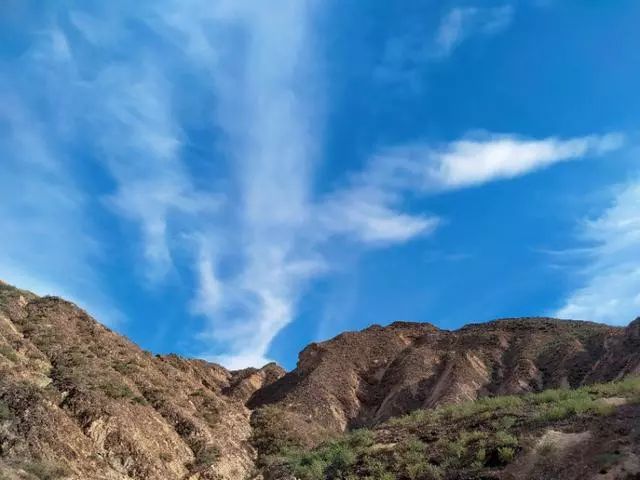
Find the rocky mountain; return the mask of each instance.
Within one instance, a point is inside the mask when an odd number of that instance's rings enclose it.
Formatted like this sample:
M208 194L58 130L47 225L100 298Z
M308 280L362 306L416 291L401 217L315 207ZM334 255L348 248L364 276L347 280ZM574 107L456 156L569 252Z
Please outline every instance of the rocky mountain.
M458 403L490 395L518 394L551 388L574 387L598 381L614 380L630 373L640 373L639 319L626 329L587 322L567 321L545 318L502 319L484 324L470 325L456 331L441 330L430 324L399 322L386 327L372 326L360 332L344 333L329 341L311 345L301 352L297 368L277 381L256 391L249 400L248 406L253 409L267 405L276 406L296 441L311 446L334 433L357 427L370 426L417 409L431 408L448 403Z
M396 322L387 327L373 326L359 332L344 333L329 341L310 345L301 352L296 369L287 373L273 363L260 369L230 371L211 363L174 356L154 356L96 322L77 306L55 297L39 297L0 282L0 479L151 479L232 479L257 478L264 465L257 460L276 450L278 442L298 448L311 448L357 427L380 428L404 414L487 397L541 391L549 388L574 387L619 379L626 375L640 374L640 319L626 328L544 318L508 319L446 331L427 323Z
M174 355L154 356L96 322L75 305L57 298L44 298L0 284L0 470L6 479L21 478L128 479L242 479L252 472L255 453L249 442L251 431L249 420L251 412L243 404L252 393L283 374L282 369L274 365L234 372L204 361L184 359ZM19 476L20 471L31 473L31 477Z

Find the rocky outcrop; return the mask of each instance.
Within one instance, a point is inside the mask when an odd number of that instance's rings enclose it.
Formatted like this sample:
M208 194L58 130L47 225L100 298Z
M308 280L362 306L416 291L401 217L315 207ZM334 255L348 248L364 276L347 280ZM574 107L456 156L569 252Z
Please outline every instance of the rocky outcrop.
M244 478L252 472L255 453L250 444L249 410L244 406L245 398L284 373L278 367L271 365L259 370L232 372L209 362L184 359L174 355L154 356L96 322L75 305L56 298L41 298L0 284L0 450L6 473L44 469L58 469L77 479L237 479Z
M297 368L269 386L259 390L250 398L248 405L254 409L265 405L276 406L280 411L281 419L293 433L294 440L306 445L312 445L331 435L349 428L375 425L391 417L398 416L419 408L431 408L444 403L456 403L488 395L516 394L557 387L576 386L595 380L594 370L603 371L596 379L607 380L633 370L628 363L639 354L632 334L623 329L589 322L565 321L547 318L520 318L503 320L468 326L456 331L439 330L431 324L395 323L387 327L374 326L360 332L346 333L326 342L310 345L300 355ZM623 344L629 354L624 361L616 356Z

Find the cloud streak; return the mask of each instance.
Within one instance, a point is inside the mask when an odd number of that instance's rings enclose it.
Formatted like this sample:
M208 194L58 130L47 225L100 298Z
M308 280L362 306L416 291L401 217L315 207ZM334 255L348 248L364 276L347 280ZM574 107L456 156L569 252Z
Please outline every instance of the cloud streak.
M199 338L204 346L191 352L235 368L267 363L272 340L296 317L300 300L311 282L337 268L331 251L346 245L353 254L400 244L432 233L441 222L437 214L412 208L411 199L523 175L559 162L600 154L618 147L622 139L614 136L533 139L510 135L471 136L443 144L413 144L388 147L372 157L361 171L346 173L335 187L320 191L315 185L324 129L322 59L317 58L315 17L321 12L321 1L285 0L276 9L265 3L246 1L163 0L151 5L128 5L118 2L74 9L69 15L69 25L50 24L19 65L31 86L47 84L52 93L38 97L39 87L24 92L27 102L3 95L3 167L0 220L17 228L1 240L0 267L15 279L34 277L27 284L58 285L56 292L74 297L78 291L100 291L102 279L96 270L106 247L121 248L123 239L118 237L108 246L90 217L96 212L119 221L138 256L141 285L161 289L168 277L193 274L194 289L190 312L205 319ZM509 11L461 11L450 20L442 41L450 51L471 34L489 34L506 27ZM79 171L85 167L99 172L101 185L87 185ZM205 152L196 149L211 138L214 145ZM89 151L88 158L73 159L77 151ZM189 124L195 117L205 133ZM6 89L19 91L17 83Z
M620 325L624 325L640 315L640 268L637 261L640 254L640 216L638 206L640 202L640 182L636 181L620 187L613 198L611 205L597 218L583 222L581 230L581 239L589 245L582 253L586 266L582 271L583 284L570 294L554 315L563 318L586 319Z
M447 57L468 38L479 35L486 36L497 34L507 29L513 20L514 8L511 4L498 7L487 8L475 7L457 7L450 10L443 18L436 32L434 56L438 58Z
M601 155L623 147L625 137L620 134L591 135L564 139L553 137L542 139L533 139L510 134L486 134L471 136L440 145L413 143L386 148L372 158L366 170L357 176L348 190L350 194L360 192L359 196L364 197L369 192L375 193L369 203L389 203L400 198L400 193L409 191L432 195L439 192L476 186L491 182L518 177L550 166L557 163Z

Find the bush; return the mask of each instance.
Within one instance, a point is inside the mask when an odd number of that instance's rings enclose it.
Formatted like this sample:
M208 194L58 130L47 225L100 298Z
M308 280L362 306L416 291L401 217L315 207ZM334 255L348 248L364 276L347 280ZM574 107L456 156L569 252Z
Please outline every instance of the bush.
M342 478L347 475L351 466L355 463L357 456L356 451L345 441L329 442L323 445L314 451L307 453L294 453L289 460L290 469L294 475L302 480L320 480L326 478Z
M218 447L213 445L209 445L203 447L197 451L195 461L195 465L199 467L208 467L216 463L219 459L221 455L220 451Z
M0 348L0 354L14 363L18 363L18 357L13 349L6 345L1 345Z
M485 464L487 459L486 450L484 446L481 446L475 451L473 459L472 466L473 468L478 469L482 468Z
M58 480L68 475L67 469L55 463L44 461L35 461L22 464L21 466L23 470L41 480Z
M587 394L582 393L572 396L567 395L563 398L552 403L547 404L538 415L539 420L547 422L561 420L572 416L590 413L596 415L603 416L612 414L615 410L615 406L607 404L599 399L593 399Z
M397 470L411 480L423 479L426 480L439 480L442 476L442 472L440 468L434 465L430 464L426 455L426 444L416 438L411 438L398 445Z
M515 425L517 421L517 417L507 415L500 418L493 422L492 423L493 428L497 430L509 430Z
M125 361L117 360L113 362L112 367L117 371L123 375L126 375L135 372L137 365L132 361Z
M505 431L498 431L495 435L495 440L496 444L500 446L513 447L518 445L518 440L515 436L510 434Z
M499 447L498 450L498 457L501 462L505 464L512 462L515 457L515 449L511 447Z
M292 439L290 432L287 428L284 419L283 413L278 407L269 405L255 411L251 418L252 434L251 443L261 456L280 455L297 447L296 443Z
M0 422L13 419L14 416L8 405L2 400L0 400Z
M101 385L100 384L100 389L109 397L115 399L130 398L134 397L134 395L130 388L126 384L112 383L106 383Z

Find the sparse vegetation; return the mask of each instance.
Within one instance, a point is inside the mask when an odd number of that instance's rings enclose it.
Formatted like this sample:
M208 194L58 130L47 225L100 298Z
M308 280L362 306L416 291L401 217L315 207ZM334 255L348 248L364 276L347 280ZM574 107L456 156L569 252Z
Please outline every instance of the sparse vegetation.
M9 360L14 363L18 363L18 357L14 350L8 346L6 345L0 345L0 354Z
M130 388L127 385L119 383L104 383L100 385L100 389L109 397L113 399L132 398L134 397L134 395Z
M373 443L373 436L371 432L366 430L358 430L335 441L327 442L314 450L307 452L297 449L291 449L285 450L285 464L294 475L302 480L321 480L327 478L345 478L349 473L360 455L364 454ZM415 468L414 464L408 468Z
M515 449L511 447L499 447L498 450L498 454L499 458L502 463L507 464L511 462L515 457Z
M272 406L267 406L254 412L251 419L252 431L251 443L260 453L262 458L280 454L281 452L290 451L298 445L291 439L291 432L287 429L283 419L282 411L278 407Z
M2 400L0 400L0 422L1 422L13 419L13 414L6 403Z
M208 467L214 464L219 460L220 456L220 451L218 447L213 445L206 445L197 451L196 454L195 467Z
M282 442L269 443L269 458L268 465L282 467L301 480L344 479L361 478L371 480L439 480L449 470L472 471L507 465L513 462L523 448L519 437L525 432L542 431L549 426L576 417L599 417L614 413L616 408L602 400L608 397L638 398L640 394L640 379L630 378L618 382L588 386L573 390L558 389L520 396L489 397L456 405L450 405L430 410L417 410L403 417L393 419L371 431L360 430L323 444L313 450L307 451ZM554 451L553 445L539 447L539 452L543 458L550 458ZM275 410L262 418L277 424Z
M47 461L32 461L30 462L26 462L20 465L23 470L39 480L55 480L60 479L68 475L67 469L58 464Z
M137 365L134 361L127 361L117 360L112 363L112 367L117 371L123 375L131 374L136 371Z
M505 478L591 478L599 472L613 476L634 463L640 441L640 379L573 389L556 389L534 394L487 397L454 405L445 405L453 399L544 385L580 385L593 378L612 378L637 367L640 320L629 331L597 325L541 319L510 320L448 332L417 324L376 327L313 346L301 355L299 369L282 379L280 371L231 371L202 361L145 354L62 300L29 298L28 306L13 293L8 308L0 311L4 347L0 347L0 425L3 447L0 456L0 477L48 480L68 478L65 469L42 460L57 460L79 477L120 476L161 479L179 477L323 480L433 480ZM419 405L442 405L381 423L373 423ZM249 430L246 407L252 410L252 444L260 450L256 464L253 450L245 442ZM376 426L340 435L343 425L364 425Z

